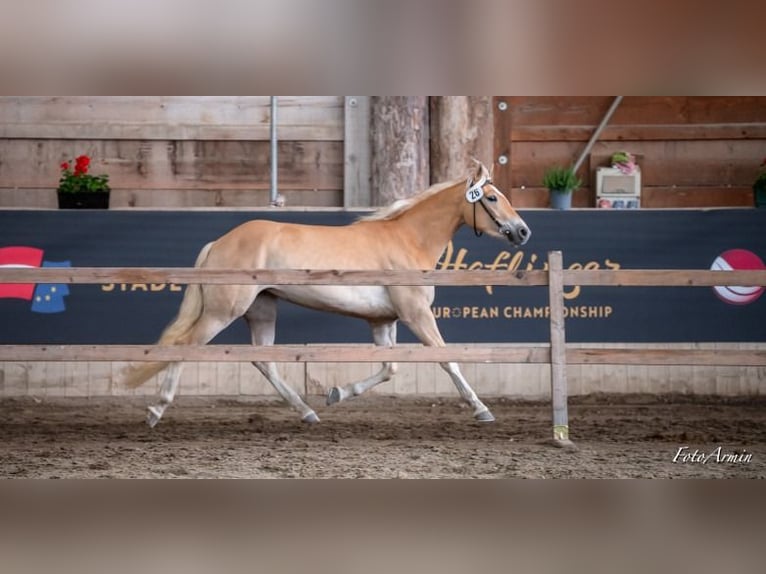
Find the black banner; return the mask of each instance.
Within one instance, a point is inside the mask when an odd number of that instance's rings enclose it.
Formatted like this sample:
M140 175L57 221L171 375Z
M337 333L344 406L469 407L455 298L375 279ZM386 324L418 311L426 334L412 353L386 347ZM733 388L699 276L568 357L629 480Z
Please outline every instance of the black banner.
M532 240L520 251L497 239L475 237L469 228L460 231L442 259L441 269L544 269L547 251L563 250L565 267L596 269L659 269L762 268L766 252L766 209L693 211L531 211L522 214L533 231ZM261 218L322 225L339 225L351 222L356 215L346 213L238 212L18 211L0 211L0 266L149 267L191 267L201 247L246 220ZM709 288L567 288L567 337L570 342L766 342L766 297L760 289L724 285L716 290ZM0 285L0 344L152 344L177 311L184 287L172 285ZM444 337L448 342L541 342L549 339L547 288L438 288L434 310ZM281 303L277 343L352 343L372 340L365 322L307 310ZM243 322L238 322L215 342L249 343L249 334ZM412 335L401 327L400 341L413 341Z

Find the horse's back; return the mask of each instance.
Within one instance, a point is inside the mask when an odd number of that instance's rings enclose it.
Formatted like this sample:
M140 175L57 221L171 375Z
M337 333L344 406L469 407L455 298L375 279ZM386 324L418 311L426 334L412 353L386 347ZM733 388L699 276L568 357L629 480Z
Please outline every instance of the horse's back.
M285 269L377 269L386 267L387 253L378 238L373 237L365 227L360 225L331 226L311 225L277 222L269 220L252 220L235 228L217 240L208 262L209 266Z

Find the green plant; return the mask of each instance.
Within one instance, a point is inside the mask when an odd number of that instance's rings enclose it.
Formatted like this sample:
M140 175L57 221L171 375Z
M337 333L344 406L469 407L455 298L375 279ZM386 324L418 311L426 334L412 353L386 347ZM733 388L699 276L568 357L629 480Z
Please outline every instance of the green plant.
M88 173L90 167L91 159L84 155L76 158L73 166L71 161L64 162L60 165L61 175L57 191L61 193L70 193L87 192L92 193L105 192L109 192L110 188L108 183L109 175L102 175L96 176Z
M544 186L553 192L564 193L570 193L578 189L582 186L582 180L575 174L571 168L565 168L556 166L548 169L545 173L543 181Z
M761 164L759 173L754 183L753 188L766 188L766 157Z

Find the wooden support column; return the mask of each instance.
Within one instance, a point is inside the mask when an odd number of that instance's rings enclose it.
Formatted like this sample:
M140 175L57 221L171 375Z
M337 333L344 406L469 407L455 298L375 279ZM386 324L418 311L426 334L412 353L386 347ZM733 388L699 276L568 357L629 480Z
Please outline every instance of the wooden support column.
M371 165L370 108L370 96L345 96L344 131L344 208L368 207L372 205L371 188Z
M491 96L432 96L430 105L431 115L431 178L433 182L448 181L468 176L474 158L491 167L494 161L494 150L493 101Z
M549 252L549 288L550 310L551 348L551 375L553 422L553 442L555 446L570 449L576 448L569 438L568 405L567 371L565 322L563 256L561 251Z
M427 96L371 96L372 173L372 205L387 205L396 200L409 197L429 187L430 183L429 170L429 112Z

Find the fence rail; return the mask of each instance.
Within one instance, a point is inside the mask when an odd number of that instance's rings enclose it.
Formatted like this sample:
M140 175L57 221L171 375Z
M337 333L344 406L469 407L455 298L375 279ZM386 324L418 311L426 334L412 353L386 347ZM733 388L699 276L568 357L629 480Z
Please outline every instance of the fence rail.
M423 286L549 286L549 272L544 270L482 271L456 270L404 271L399 270L383 271L297 270L261 270L170 268L0 268L0 283L49 283L72 284L137 283L216 284L245 285L249 284L290 285L312 284L323 285L360 285ZM740 271L667 270L571 270L562 270L564 286L615 286L628 287L651 286L680 287L711 287L719 285L753 285L766 286L766 270Z
M444 348L427 348L405 345L393 349L359 345L329 345L261 347L245 346L192 346L188 347L129 345L12 345L0 346L0 361L33 362L167 361L228 362L264 361L277 362L442 362L551 364L554 442L560 446L570 446L567 406L566 365L668 365L765 367L766 350L714 352L704 350L612 348L608 349L577 348L566 344L564 290L568 286L596 286L627 287L650 286L677 287L711 287L721 285L743 285L766 286L766 271L638 270L609 270L563 269L562 252L550 252L546 270L416 271L265 270L162 268L46 268L42 269L0 268L0 283L117 284L174 284L287 285L313 284L317 285L462 286L548 286L550 301L551 342L547 345L448 346Z

